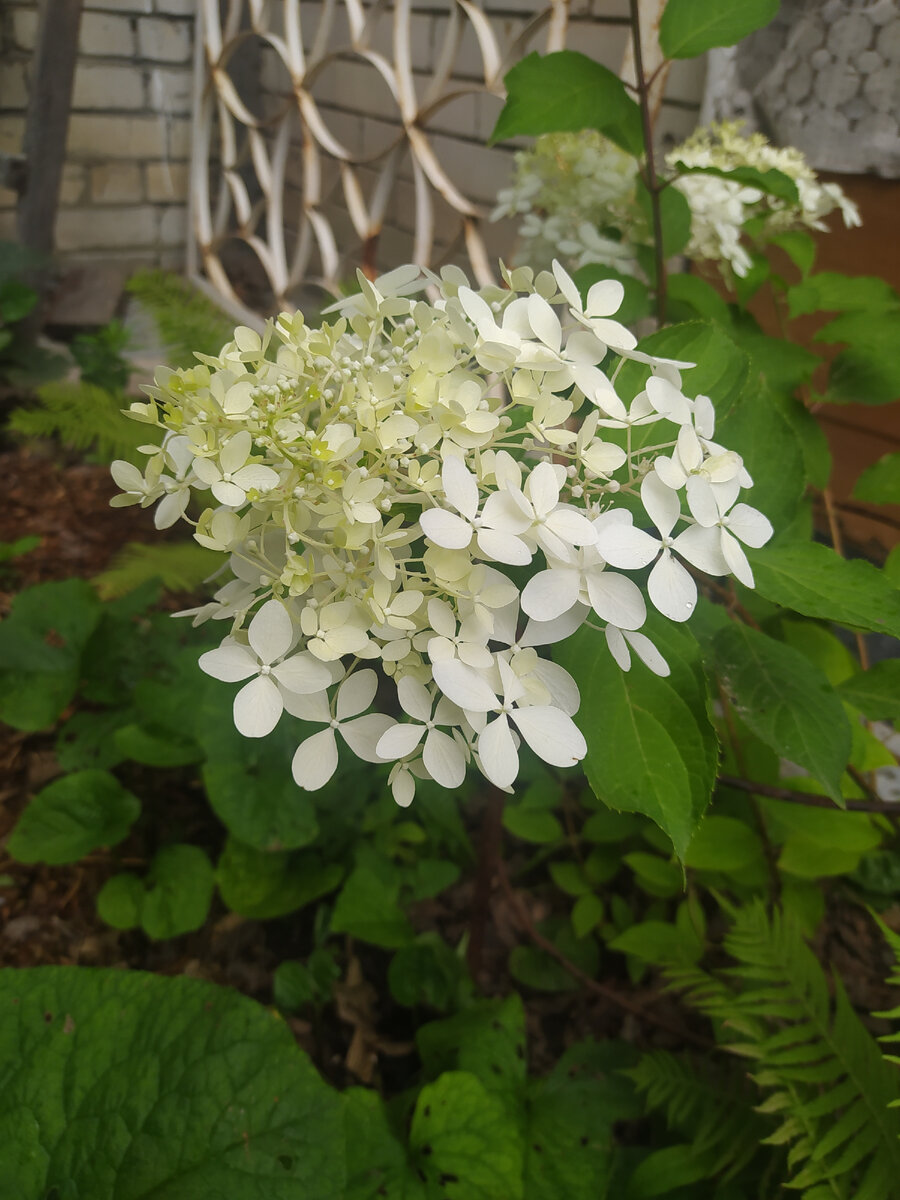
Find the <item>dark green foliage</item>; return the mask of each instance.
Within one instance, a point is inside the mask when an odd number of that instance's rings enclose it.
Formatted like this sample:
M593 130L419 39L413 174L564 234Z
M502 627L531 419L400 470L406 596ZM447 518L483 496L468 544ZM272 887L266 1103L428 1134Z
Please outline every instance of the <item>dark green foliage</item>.
M82 382L96 386L108 392L120 393L127 387L132 369L123 352L128 348L130 336L126 328L119 322L115 320L94 332L78 334L71 342L70 351L80 370Z

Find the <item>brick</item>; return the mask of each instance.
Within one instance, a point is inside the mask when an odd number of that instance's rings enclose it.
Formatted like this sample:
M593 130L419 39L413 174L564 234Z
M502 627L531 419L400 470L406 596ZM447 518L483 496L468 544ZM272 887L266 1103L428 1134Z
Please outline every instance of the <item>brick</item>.
M90 194L93 201L105 203L127 203L141 200L143 196L141 169L137 164L126 164L116 163L93 167L90 171Z
M70 118L67 145L67 155L76 157L102 159L154 159L163 157L166 152L166 120L156 116L124 116L74 113Z
M188 194L188 169L186 164L162 161L147 164L145 169L146 177L146 191L147 199L153 201L166 201L186 198Z
M167 68L154 66L149 71L149 105L154 111L169 114L190 114L192 109L192 99L193 77L191 68Z
M11 12L12 20L13 41L18 48L29 50L36 48L39 18L38 10L33 7L27 8L17 7Z
M74 111L86 109L116 110L121 109L140 109L144 107L144 89L142 71L136 67L92 64L82 59L77 66L75 76L72 107Z
M189 158L191 150L192 128L192 123L189 118L169 117L165 121L167 132L167 152L169 159L182 160Z
M0 118L0 151L10 154L21 154L25 123L24 113L15 115L5 115Z
M60 193L60 205L66 207L79 204L84 200L87 183L87 170L80 164L66 163L63 168Z
M82 17L79 35L79 49L82 54L98 56L131 58L134 53L134 39L133 20L127 17L105 13L85 12Z
M145 13L150 11L150 0L88 0L85 4L85 11L95 10L108 11L119 13Z
M56 240L58 249L62 252L92 249L132 249L156 245L157 236L157 214L153 206L129 206L117 208L83 207L61 210L57 217Z
M18 110L23 110L27 107L28 99L28 83L26 66L24 62L6 61L0 70L0 108Z
M173 18L149 18L143 17L138 19L138 42L140 55L147 59L160 62L189 62L192 55L192 26L186 21Z
M197 9L197 0L153 0L153 11L162 14L195 17ZM145 12L149 5L149 0L143 0Z
M186 244L188 228L188 219L186 205L168 207L163 210L160 220L159 231L159 239L161 244L165 246L176 246Z

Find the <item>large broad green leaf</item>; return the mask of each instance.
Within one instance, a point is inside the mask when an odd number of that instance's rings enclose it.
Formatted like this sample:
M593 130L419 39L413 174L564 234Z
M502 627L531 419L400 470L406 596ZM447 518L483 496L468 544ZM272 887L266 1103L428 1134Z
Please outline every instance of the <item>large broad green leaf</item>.
M415 1169L426 1184L428 1196L445 1196L450 1200L523 1200L523 1139L519 1127L499 1097L491 1094L474 1074L452 1070L423 1088L416 1103L409 1138L410 1155Z
M769 518L777 534L788 525L794 516L805 489L805 466L803 450L794 428L785 413L784 403L765 388L749 388L743 397L717 426L716 438L729 448L740 454L754 482L753 491L742 495L742 500L761 510Z
M342 1093L346 1145L347 1187L343 1200L429 1200L424 1172L420 1175L410 1162L400 1130L392 1128L386 1106L377 1093L367 1089L353 1087Z
M546 133L593 129L601 131L629 152L639 155L644 150L639 108L628 94L621 80L606 67L576 51L564 50L542 56L532 52L514 66L504 78L508 97L490 139L491 143L517 136L535 136Z
M735 343L750 356L752 368L758 371L764 383L773 391L780 394L790 394L810 380L814 371L821 361L821 357L805 348L785 339L773 337L764 333L749 313L741 312L736 317L729 331Z
M668 0L659 28L660 47L667 58L689 58L702 54L711 48L733 45L754 31L768 24L778 12L779 0Z
M801 542L748 551L748 557L753 567L756 590L766 599L810 617L834 621L854 628L900 636L900 594L883 572L864 560L846 560L824 545L812 542Z
M14 600L10 614L0 625L0 719L17 728L33 731L52 725L72 699L78 684L82 652L100 618L101 607L92 589L83 580L71 579L64 582L41 584L20 593Z
M664 257L668 259L682 251L690 239L692 219L690 206L684 194L678 188L670 187L658 194L663 251ZM636 187L636 197L639 207L643 214L649 231L653 229L653 205L650 192L643 180L639 178Z
M841 802L841 778L851 752L851 731L844 708L822 672L797 650L745 625L733 624L716 634L712 646L715 666L742 719L758 737L783 757L807 769L837 803Z
M339 1099L317 1075L281 1020L233 991L186 978L162 978L143 973L66 967L0 971L0 1176L4 1200L76 1200L295 1200L299 1197L336 1200L344 1194L344 1151Z
M668 834L679 856L683 856L710 799L716 773L718 743L708 713L708 698L698 645L688 629L651 616L645 630L669 662L671 675L660 679L636 660L629 672L622 672L609 654L603 636L585 627L556 652L557 660L573 675L580 689L582 700L578 721L589 746L584 768L595 795L612 809L646 814Z
M37 794L25 810L11 835L8 845L9 854L21 862L43 862L54 864L73 862L101 846L113 846L125 838L141 810L140 800L106 771L90 769L65 776L53 782Z
M897 354L897 347L900 342L900 311L889 311L875 314L857 311L844 314L829 323L815 335L817 341L846 344L846 348L837 355L830 368L827 392L823 399L839 403L855 403L878 405L889 403L900 398L900 358Z
M318 829L312 797L293 781L290 767L292 754L304 735L296 722L284 717L274 733L263 739L246 739L235 730L232 715L232 697L227 686L209 680L194 735L208 757L203 769L203 780L213 809L234 837L258 850L278 850L304 847L315 839Z
M859 709L871 720L900 720L900 659L890 659L875 663L870 669L860 672L840 684L839 691L842 699Z
M853 491L854 498L867 502L879 504L900 504L900 453L894 452L883 456L880 460L864 470L857 481Z
M673 163L678 175L702 174L715 176L757 189L761 191L796 204L800 199L796 183L787 175L775 169L760 170L750 166L740 166L727 169L714 166L689 166L679 160Z
M269 919L290 913L323 896L338 886L343 876L343 869L339 863L323 863L315 852L299 853L259 851L230 837L216 867L216 882L223 900L230 909L253 919Z
M821 312L840 312L865 311L870 313L890 311L900 308L900 297L882 278L871 276L849 276L832 272L820 272L789 288L787 294L790 318Z

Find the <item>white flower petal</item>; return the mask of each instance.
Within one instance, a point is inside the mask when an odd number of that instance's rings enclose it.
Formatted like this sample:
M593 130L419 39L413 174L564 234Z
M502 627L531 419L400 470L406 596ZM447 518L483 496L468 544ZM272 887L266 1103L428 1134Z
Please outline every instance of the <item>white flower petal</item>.
M555 258L552 263L552 270L560 291L570 306L581 312L581 299L577 288L570 276Z
M584 314L589 317L609 317L615 314L621 306L624 298L624 285L618 280L609 279L596 281L588 291Z
M634 528L630 523L609 521L602 524L595 523L597 534L596 547L603 559L611 566L623 569L637 569L647 566L656 556L661 548L658 540L644 531Z
M455 513L439 508L432 508L422 512L419 519L420 525L426 537L435 544L445 549L465 549L472 539L473 529L471 525Z
M297 748L292 760L292 774L295 781L300 787L310 791L318 790L330 780L338 766L338 749L333 729L327 728L307 739Z
M424 725L416 723L396 723L384 732L377 743L376 752L383 759L392 761L405 758L411 754L421 742L426 730Z
M727 527L730 532L746 544L754 548L758 548L764 545L772 536L774 531L771 523L765 515L753 508L743 503L735 505L728 515Z
M631 579L611 571L600 571L595 569L588 572L586 576L587 588L592 607L600 618L624 629L635 629L641 626L646 618L646 607L641 590Z
M615 626L607 625L605 632L607 644L611 655L619 667L624 671L629 671L631 664L631 657L629 649L622 632Z
M547 516L544 523L545 529L549 530L563 541L574 546L582 546L594 544L596 540L596 532L594 527L587 517L569 508L561 507Z
M509 565L526 566L531 563L533 555L524 541L513 534L490 529L480 528L476 539L479 548L486 558Z
M248 629L248 639L252 648L264 664L270 664L276 659L287 653L294 636L294 630L291 618L284 606L279 600L271 599L262 606L253 618Z
M576 568L549 569L539 572L530 579L523 590L521 598L522 609L529 616L540 622L548 622L553 621L569 611L579 599L581 584L580 572Z
M539 517L548 515L558 503L560 486L556 471L551 463L543 461L534 467L529 476L526 485L527 491L536 513Z
M520 646L526 647L550 645L565 639L577 630L587 618L591 610L588 606L578 603L559 616L551 620L530 619L519 641Z
M378 753L377 747L380 740L394 723L389 716L378 713L371 713L339 725L339 731L354 754L363 761L377 763L385 761Z
M362 669L354 672L343 681L337 693L336 714L338 721L344 721L361 713L371 705L377 691L378 679L376 672L371 669Z
M510 715L524 740L539 758L550 764L561 767L573 766L584 758L587 752L586 742L581 732L568 715L553 706L535 706L516 710Z
M755 584L754 576L748 560L739 542L728 531L723 529L721 537L721 547L723 555L730 571L745 587L753 588Z
M677 562L671 552L666 549L651 571L647 586L651 600L660 613L677 622L685 621L691 616L697 601L697 590L693 579L681 564Z
M456 631L456 623L451 606L445 601L434 598L429 601L427 610L430 627L438 634L446 638L452 638Z
M680 504L677 494L667 487L655 473L651 472L644 477L641 486L641 501L650 518L663 537L668 536L680 516Z
M558 353L561 347L562 333L560 322L556 314L546 300L534 292L528 297L527 306L528 321L532 330L544 345L549 347L553 352Z
M307 694L300 694L285 690L282 694L282 699L285 709L289 714L307 722L329 724L331 719L331 712L326 691Z
M219 454L219 461L223 472L235 472L244 465L251 452L252 446L252 438L249 430L241 430L226 441Z
M258 676L243 687L235 697L233 707L234 723L239 732L246 737L258 738L267 736L276 726L283 710L283 703L281 695L276 685L269 677Z
M282 687L293 693L299 694L320 693L331 684L331 674L325 665L304 651L294 655L273 667L271 674Z
M448 735L436 729L432 729L428 733L423 750L423 762L431 777L442 787L451 789L460 787L465 778L466 770L465 756L459 745Z
M251 464L235 472L233 476L233 482L246 491L252 489L262 492L270 490L278 484L279 477L276 471L269 467L259 464Z
M230 682L241 681L258 672L259 666L254 655L246 648L227 639L216 649L207 652L200 656L199 666L205 673L221 681Z
M692 476L687 480L685 490L689 508L693 517L701 526L708 527L716 525L719 519L719 511L714 492L709 480L702 476Z
M221 480L212 483L211 489L214 496L221 504L231 507L238 507L246 503L246 494L244 490L233 483Z
M506 716L501 714L497 719L487 724L478 737L477 750L482 770L487 779L499 788L509 787L516 779L519 768L519 761L515 741Z
M730 568L722 553L721 544L721 530L717 525L711 528L704 528L698 524L684 530L672 541L672 549L693 565L710 575L726 575Z
M401 706L408 715L421 722L427 722L431 717L433 703L426 687L418 680L410 676L404 676L397 684L398 697Z
M580 695L578 687L571 675L559 665L547 659L540 658L537 662L531 674L539 679L549 691L553 706L560 709L569 716L574 716L580 705Z
M655 674L663 678L670 674L670 667L662 655L648 637L638 632L626 631L624 637L644 664Z
M477 512L479 499L477 481L475 477L466 467L462 459L452 456L444 461L441 477L445 494L449 502L471 523Z
M474 712L488 712L498 707L496 694L489 684L476 670L457 660L450 660L432 663L432 672L436 683L443 693L463 710L470 710Z

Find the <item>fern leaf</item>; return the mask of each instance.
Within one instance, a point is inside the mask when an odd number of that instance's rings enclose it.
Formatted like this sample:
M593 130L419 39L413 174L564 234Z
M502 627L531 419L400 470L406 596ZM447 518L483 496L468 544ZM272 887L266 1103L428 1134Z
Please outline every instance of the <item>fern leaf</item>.
M91 384L60 381L43 385L37 392L37 404L32 407L14 409L9 418L9 427L24 438L56 438L67 448L83 453L91 453L98 459L109 463L118 458L141 464L145 457L138 453L138 446L159 439L159 431L136 423L122 413L123 399Z
M760 1090L771 1092L773 1099L761 1109L781 1115L781 1125L765 1140L772 1145L790 1145L788 1164L792 1176L786 1184L808 1200L828 1196L856 1200L886 1200L900 1191L900 1120L892 1109L900 1094L900 1077L886 1063L874 1041L854 1011L839 980L832 999L825 973L794 923L777 912L770 917L761 903L738 912L724 945L737 964L720 978L706 975L697 968L669 974L673 984L686 990L688 1001L738 1037L733 1049L757 1061L753 1077Z
M130 543L123 548L105 571L94 577L92 581L102 600L113 600L130 593L151 580L159 580L165 590L172 592L195 592L203 582L222 565L221 555L190 542L175 542L150 545Z
M232 340L234 331L233 323L212 301L180 276L160 270L142 270L132 277L126 288L152 316L164 346L170 366L188 368L196 365L196 353L216 356L224 344Z

